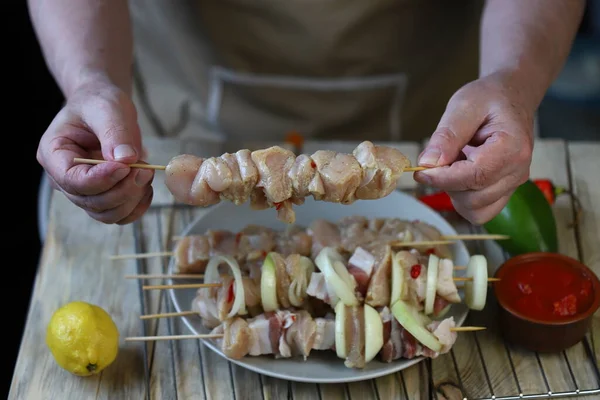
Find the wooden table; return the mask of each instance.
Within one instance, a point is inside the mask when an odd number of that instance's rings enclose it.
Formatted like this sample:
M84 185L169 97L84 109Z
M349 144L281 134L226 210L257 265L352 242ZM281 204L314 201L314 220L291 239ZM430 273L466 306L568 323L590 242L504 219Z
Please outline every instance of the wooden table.
M24 334L14 374L9 399L67 398L72 399L235 399L347 399L415 399L435 397L442 398L499 398L512 395L596 389L600 388L599 376L592 362L599 354L600 319L596 320L589 339L562 354L538 355L510 348L500 340L494 315L495 305L492 295L485 311L470 314L467 324L488 326L488 331L461 334L452 352L431 361L424 361L404 371L370 381L335 385L295 383L258 375L228 362L196 340L161 341L153 343L122 342L128 336L187 333L179 319L139 320L141 314L169 311L171 306L163 291L141 291L139 281L123 279L125 274L165 272L167 259L130 260L113 263L106 257L111 254L166 250L169 238L181 231L187 222L203 210L182 210L172 206L172 198L163 183L163 173L156 174L154 206L139 223L121 227L97 223L57 193L52 199L48 229ZM581 260L600 274L600 143L568 143L558 140L537 140L530 176L537 178L549 178L573 191L580 200L586 214L576 228L569 227L575 216L571 196L560 197L554 208L560 234L560 251ZM45 329L51 315L60 306L72 300L82 300L100 305L112 315L120 331L122 343L117 360L100 375L86 378L73 376L56 365L44 342ZM173 156L185 151L202 155L219 155L223 147L173 139L155 139L145 142L149 149L149 161L156 164L166 163ZM486 253L493 269L502 262L504 255L494 243L469 242L470 250ZM353 143L307 143L307 153L317 148L330 148L345 151L354 147ZM415 161L421 146L415 143L400 143L399 148ZM407 174L401 178L400 189L410 191L416 189L411 175ZM478 231L473 227L457 224L461 231Z

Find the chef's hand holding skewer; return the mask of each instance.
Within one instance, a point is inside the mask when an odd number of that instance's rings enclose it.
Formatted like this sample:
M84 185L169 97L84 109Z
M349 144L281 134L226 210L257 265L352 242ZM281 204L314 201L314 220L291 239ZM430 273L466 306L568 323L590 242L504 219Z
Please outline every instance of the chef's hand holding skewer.
M70 92L67 102L56 116L42 136L37 151L37 159L45 171L53 188L62 192L73 203L85 211L95 220L105 223L127 224L139 218L149 207L153 196L152 182L154 175L152 170L131 168L130 163L140 163L143 156L139 129L136 119L135 108L127 94L107 79L95 79ZM96 165L81 163L75 159L86 157L101 157L108 162Z

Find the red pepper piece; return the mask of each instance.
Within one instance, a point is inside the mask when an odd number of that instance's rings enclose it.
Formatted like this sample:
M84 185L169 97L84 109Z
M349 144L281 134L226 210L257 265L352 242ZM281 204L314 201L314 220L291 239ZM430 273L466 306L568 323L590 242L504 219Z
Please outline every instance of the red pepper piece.
M446 192L438 192L433 194L419 197L419 200L433 209L437 211L455 211L454 207L450 198Z
M228 291L228 295L227 300L228 303L232 303L234 301L235 293L234 282L233 280L230 284Z
M562 187L556 186L548 179L533 179L533 181L543 193L547 200L551 205L555 203L556 197L561 194L566 192L566 189Z
M420 201L437 211L455 211L455 209L450 198L446 192L438 192L436 193L419 197ZM554 185L551 180L545 179L532 179L532 181L543 193L549 204L553 205L557 197L558 196L564 193L568 193L566 188Z
M417 264L416 264L412 266L410 270L410 274L413 279L417 279L420 276L421 272L421 265Z
M276 210L280 210L283 205L283 202L277 202L279 203L274 203L275 207Z

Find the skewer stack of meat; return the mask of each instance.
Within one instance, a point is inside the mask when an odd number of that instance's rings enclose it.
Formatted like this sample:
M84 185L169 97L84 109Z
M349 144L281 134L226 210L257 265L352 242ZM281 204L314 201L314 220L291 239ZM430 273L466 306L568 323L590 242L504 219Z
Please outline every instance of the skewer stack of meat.
M454 266L451 259L420 252L415 249L396 252L384 241L392 237L397 240L399 234L416 235L408 227L416 226L396 219L376 221L358 218L348 218L336 225L323 220L313 223L308 231L312 242L289 240L304 231L299 228L287 233L288 243L304 243L299 247L279 245L278 249L303 249L304 254L272 251L277 245L272 246L264 259L253 260L242 254L212 256L205 269L205 283L220 283L219 287L199 289L192 305L206 327L224 335L218 342L227 357L237 358L249 355L273 354L277 357L308 356L312 350L334 350L348 367L361 368L378 355L384 361L421 356L434 357L451 349L456 336L453 317L442 319L451 304L461 301L452 277ZM365 232L379 231L386 239L375 247L369 234L364 234L364 240L350 240L353 236L347 232L356 232L361 229ZM228 265L231 273L224 273L219 268L224 264ZM318 233L320 227L326 227L330 231ZM253 232L260 232L255 226Z
M410 221L397 218L376 218L370 219L358 216L344 218L337 222L321 219L313 221L308 228L292 225L282 232L262 226L250 225L238 232L219 230L211 230L202 235L189 235L180 239L175 250L176 273L202 273L211 257L217 255L231 255L240 263L262 261L268 252L274 251L286 255L297 253L314 259L322 247L332 247L349 256L359 247L377 254L383 253L385 261L385 248L389 243L441 240L442 234L434 227L421 221ZM426 250L444 257L451 257L450 251L446 245L439 245Z
M395 189L404 169L410 166L408 158L395 148L375 145L367 140L357 146L351 154L320 150L311 155L303 154L297 156L290 150L277 146L255 151L245 149L206 159L191 155L181 155L173 158L166 167L166 185L178 202L204 207L227 200L239 205L249 201L253 209L275 208L279 219L288 223L295 223L295 213L292 206L303 204L306 197L312 196L315 200L346 204L350 204L358 200L377 199L387 196Z

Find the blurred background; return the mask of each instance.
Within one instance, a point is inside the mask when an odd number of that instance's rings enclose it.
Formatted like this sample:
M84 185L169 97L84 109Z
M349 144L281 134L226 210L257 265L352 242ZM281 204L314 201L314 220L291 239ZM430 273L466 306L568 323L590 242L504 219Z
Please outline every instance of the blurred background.
M7 298L5 309L9 312L5 320L4 329L11 339L4 343L9 352L3 358L12 372L27 312L35 275L41 253L37 217L37 196L42 170L35 158L38 140L62 104L62 96L49 73L44 62L30 23L25 1L14 1L6 4L13 9L4 15L11 17L5 26L9 31L6 42L9 46L3 58L12 75L8 79L10 107L9 112L4 114L10 126L3 132L9 136L10 144L4 148L14 153L5 152L6 159L16 158L20 164L12 164L13 169L4 173L10 180L5 189L8 195L4 203L8 205L19 204L15 213L20 218L9 226L17 228L14 237L17 243L16 248L24 250L14 255L15 264L7 264L4 270L9 272L8 286L16 286L5 291ZM540 136L576 140L600 140L600 0L588 0L587 10L571 55L562 73L548 93L539 110L539 122ZM12 374L6 374L6 388L8 388Z

